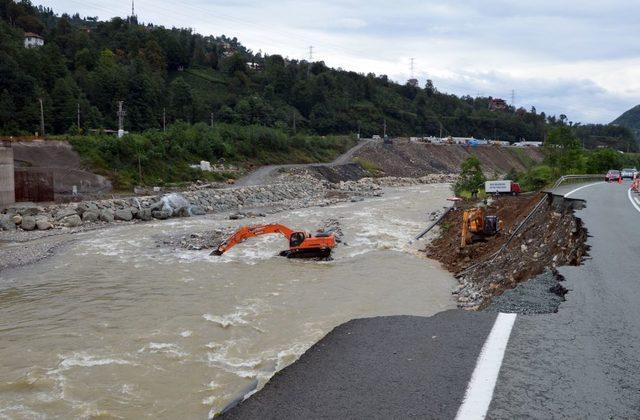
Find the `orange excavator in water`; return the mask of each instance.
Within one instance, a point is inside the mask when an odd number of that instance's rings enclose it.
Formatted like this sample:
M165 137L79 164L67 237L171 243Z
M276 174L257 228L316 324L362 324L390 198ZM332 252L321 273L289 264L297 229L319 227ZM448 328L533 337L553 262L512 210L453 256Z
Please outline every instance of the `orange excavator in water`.
M263 225L244 226L240 228L213 251L210 255L221 255L236 245L252 237L268 234L280 234L287 238L289 242L289 249L280 252L280 256L284 256L290 258L328 258L336 243L334 234L330 232L321 232L314 235L304 231L295 231L281 224L267 224Z

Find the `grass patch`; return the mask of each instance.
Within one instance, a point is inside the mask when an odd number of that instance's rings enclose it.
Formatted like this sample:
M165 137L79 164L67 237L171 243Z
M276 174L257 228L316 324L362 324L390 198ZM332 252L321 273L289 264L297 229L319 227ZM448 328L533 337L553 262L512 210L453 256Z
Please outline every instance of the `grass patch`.
M354 162L360 165L367 173L371 177L380 177L384 175L384 171L375 163L365 159L359 158L354 158Z

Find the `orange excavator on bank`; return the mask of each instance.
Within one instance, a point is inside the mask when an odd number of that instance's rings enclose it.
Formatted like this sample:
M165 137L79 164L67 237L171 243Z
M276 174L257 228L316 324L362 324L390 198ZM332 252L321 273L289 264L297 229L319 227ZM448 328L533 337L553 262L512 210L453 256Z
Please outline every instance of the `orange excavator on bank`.
M252 237L269 234L282 234L289 242L289 249L280 252L280 256L284 256L290 258L328 258L336 244L334 234L330 232L321 232L314 235L304 231L295 231L281 224L266 224L264 225L244 226L240 228L213 251L210 255L221 255L236 245Z
M461 248L471 244L475 241L482 240L487 237L496 235L503 230L503 222L496 216L488 216L484 207L478 207L465 210L463 213L463 217L461 231Z

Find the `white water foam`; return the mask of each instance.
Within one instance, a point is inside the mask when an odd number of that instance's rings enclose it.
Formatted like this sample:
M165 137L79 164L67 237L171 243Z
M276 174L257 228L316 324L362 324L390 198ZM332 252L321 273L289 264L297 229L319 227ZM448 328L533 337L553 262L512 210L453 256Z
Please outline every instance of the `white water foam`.
M132 362L124 359L108 358L100 358L81 351L80 353L74 353L70 356L67 357L63 356L58 356L63 359L59 366L58 370L66 370L73 367L90 367L110 365L136 365Z
M182 348L176 344L172 343L160 343L150 342L148 345L138 350L138 353L148 352L153 354L160 353L165 354L170 357L175 358L182 358L189 355L189 353L182 351Z

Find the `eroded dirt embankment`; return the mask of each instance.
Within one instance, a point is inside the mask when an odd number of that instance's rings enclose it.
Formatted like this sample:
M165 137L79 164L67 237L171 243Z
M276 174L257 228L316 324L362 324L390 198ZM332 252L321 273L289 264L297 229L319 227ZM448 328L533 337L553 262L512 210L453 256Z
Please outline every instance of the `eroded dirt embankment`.
M560 283L561 279L555 268L566 265L579 265L588 251L587 232L580 219L575 216L574 210L584 207L584 201L566 199L562 197L549 195L525 225L497 256L493 256L508 240L517 227L531 212L544 196L537 194L515 197L505 196L489 202L486 214L497 215L504 223L503 233L483 241L460 248L461 223L463 210L478 204L469 202L448 213L440 224L441 236L433 241L425 250L428 256L441 262L445 268L457 275L460 283L456 293L460 307L471 309L481 309L487 307L494 298L524 282L546 273L547 281L550 273L555 280L547 292L563 298L566 292Z
M534 148L524 148L489 146L437 145L410 142L405 140L397 140L391 145L385 145L380 142L370 143L355 152L354 157L372 163L381 169L385 176L412 177L421 176L431 173L458 173L462 162L473 154L481 160L483 170L489 175L495 173L506 173L513 169L523 171L533 163L542 161L543 157L541 150Z

